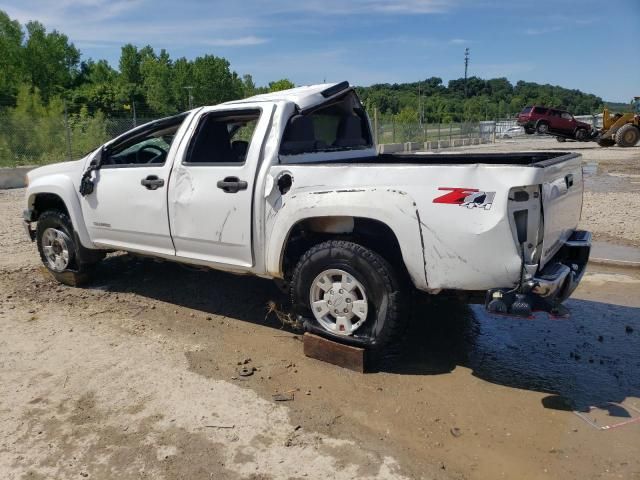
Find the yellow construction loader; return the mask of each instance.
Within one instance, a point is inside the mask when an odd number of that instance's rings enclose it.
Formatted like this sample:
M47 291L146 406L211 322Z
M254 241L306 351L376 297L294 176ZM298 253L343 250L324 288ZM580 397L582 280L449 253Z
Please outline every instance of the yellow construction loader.
M596 138L599 145L605 147L609 147L616 144L621 147L634 147L640 140L640 97L634 97L632 112L611 115L606 107L603 112L603 127Z

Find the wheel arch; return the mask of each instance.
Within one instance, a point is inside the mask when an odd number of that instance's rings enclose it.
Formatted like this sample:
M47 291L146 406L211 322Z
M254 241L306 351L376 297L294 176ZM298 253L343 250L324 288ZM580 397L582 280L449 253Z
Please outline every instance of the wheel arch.
M82 246L89 249L95 248L89 237L84 220L80 203L77 197L74 186L70 179L62 175L54 175L52 176L47 176L47 183L40 179L36 179L33 183L29 185L27 192L27 207L34 211L35 221L41 213L47 210L60 210L67 214Z
M346 199L342 197L346 192L331 192L322 195L306 195L292 208L283 208L290 213L280 211L276 217L267 244L266 261L267 273L278 278L284 278L288 267L307 249L319 242L333 238L352 239L375 251L394 264L401 263L403 271L417 288L427 289L420 223L417 218L415 203L403 192L379 192L376 199L375 204L385 206L384 208L372 206L371 196L365 195L365 191L347 193L352 195ZM321 201L311 197L322 197Z

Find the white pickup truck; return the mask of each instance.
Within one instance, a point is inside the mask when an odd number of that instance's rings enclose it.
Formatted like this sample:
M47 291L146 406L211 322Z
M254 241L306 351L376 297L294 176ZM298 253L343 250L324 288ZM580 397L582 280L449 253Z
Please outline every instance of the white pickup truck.
M307 329L346 342L379 349L396 337L408 316L409 296L415 289L433 294L455 292L481 299L492 312L529 316L535 310L564 313L560 303L572 293L581 278L589 256L591 234L576 229L581 214L583 183L580 155L572 153L456 154L378 154L366 114L354 90L344 82L301 87L206 107L142 125L110 141L80 160L45 166L29 172L24 218L27 233L36 242L44 265L62 282L78 283L108 251L120 250L198 266L280 280L289 286L293 308Z

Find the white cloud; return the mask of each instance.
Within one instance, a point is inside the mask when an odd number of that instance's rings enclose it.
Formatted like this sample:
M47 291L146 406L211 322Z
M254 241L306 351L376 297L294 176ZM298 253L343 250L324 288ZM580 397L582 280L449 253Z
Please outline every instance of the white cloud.
M311 12L322 15L358 15L376 13L401 14L424 14L441 13L449 10L458 4L461 0L352 0L348 1L342 0L282 0L275 2L269 2L260 6L275 12L289 13L294 12Z
M543 35L559 31L561 30L561 27L557 26L554 26L550 27L546 27L537 29L533 28L529 28L524 31L528 35L533 35L531 36L539 35Z
M454 45L460 45L472 43L470 41L460 38L456 38L449 40L449 42L447 43Z
M258 45L266 43L270 40L262 37L252 36L243 36L245 37L231 38L223 38L204 40L197 42L204 45L213 46L228 47L245 46Z

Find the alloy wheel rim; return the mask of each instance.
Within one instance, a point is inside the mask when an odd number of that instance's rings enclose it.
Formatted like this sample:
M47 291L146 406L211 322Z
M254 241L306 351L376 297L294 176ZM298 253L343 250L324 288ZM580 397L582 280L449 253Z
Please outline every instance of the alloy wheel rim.
M50 269L56 272L62 272L69 266L70 254L70 247L71 243L69 238L63 231L53 228L47 228L43 233L41 243L45 258Z
M366 322L368 311L368 302L364 286L351 274L341 269L329 269L322 272L313 280L310 291L310 305L314 316L320 325L326 330L334 334L346 336L352 335L356 331Z

